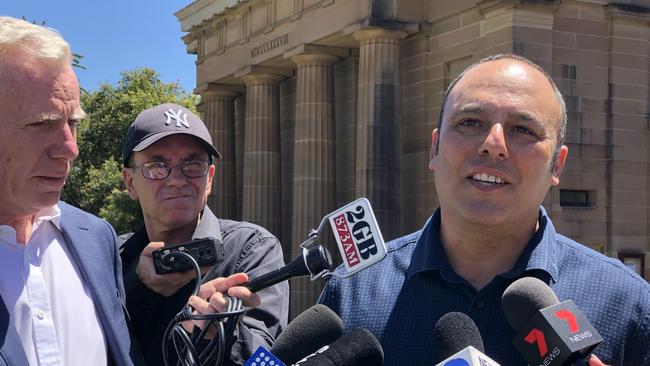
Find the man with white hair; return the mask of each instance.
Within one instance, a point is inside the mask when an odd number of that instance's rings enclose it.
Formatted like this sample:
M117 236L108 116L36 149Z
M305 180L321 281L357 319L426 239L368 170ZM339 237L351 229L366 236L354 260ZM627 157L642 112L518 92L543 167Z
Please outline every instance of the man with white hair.
M107 222L59 201L60 194L78 151L76 140L76 126L84 114L80 106L78 81L71 67L72 56L69 46L56 31L9 17L0 17L0 138L0 365L132 365L131 344L124 314L124 290L121 275L121 264L114 231Z

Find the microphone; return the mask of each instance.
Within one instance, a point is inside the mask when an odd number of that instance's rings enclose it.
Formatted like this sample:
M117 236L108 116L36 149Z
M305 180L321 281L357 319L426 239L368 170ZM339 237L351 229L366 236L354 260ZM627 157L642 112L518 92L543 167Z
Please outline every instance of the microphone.
M279 336L274 343L271 349L271 353L275 355L287 365L291 365L302 359L305 355L310 354L327 345L335 341L343 335L343 326L342 321L339 316L326 306L321 304L316 304L303 312L295 318Z
M308 275L316 276L323 271L331 271L332 261L330 252L324 246L320 245L312 248L303 248L303 252L295 258L288 264L283 267L256 278L252 280L246 285L251 291L256 292L260 290L271 286L290 278Z
M437 359L442 361L438 362L435 366L501 366L496 362L483 354L484 350L484 345L479 331L473 320L463 313L457 312L451 312L442 316L436 323L434 327L434 346L437 353Z
M360 198L328 214L322 219L318 229L312 229L307 240L300 245L303 250L302 254L293 259L290 263L283 267L254 279L246 285L251 291L255 292L288 279L301 276L311 275L312 281L323 276L330 275L334 276L347 277L380 261L387 255L387 249L376 220L369 201L364 198ZM317 240L319 235L325 228L328 223L331 228L346 269L342 274L332 273L332 260L331 255L327 249L321 245L310 247Z
M384 359L383 351L379 342L375 336L368 330L363 328L356 328L329 345L323 347L311 355L297 362L292 366L356 366L375 365L379 366L383 365Z
M542 281L533 277L524 277L512 283L505 291L502 297L502 304L506 317L513 328L518 332L513 342L515 346L528 363L532 365L557 366L562 365L587 365L587 360L595 347L603 341L601 336L578 308L572 300L560 302L550 287Z

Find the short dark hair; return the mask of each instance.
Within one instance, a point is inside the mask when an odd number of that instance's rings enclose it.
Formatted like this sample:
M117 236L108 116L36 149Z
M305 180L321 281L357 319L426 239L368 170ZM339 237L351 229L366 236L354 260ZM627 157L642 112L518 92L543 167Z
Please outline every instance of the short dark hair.
M497 60L506 59L520 61L533 67L544 75L554 90L557 99L561 107L561 114L560 127L557 134L556 145L551 162L551 171L557 161L562 144L564 146L567 122L567 118L566 105L562 95L552 78L541 66L527 58L519 55L505 53L503 54L497 54L488 56L469 66L460 73L448 86L443 96L440 112L438 128L441 129L443 122L443 117L447 100L449 95L455 86L464 76L468 72L477 66L485 63ZM440 134L434 150L434 154L438 153Z

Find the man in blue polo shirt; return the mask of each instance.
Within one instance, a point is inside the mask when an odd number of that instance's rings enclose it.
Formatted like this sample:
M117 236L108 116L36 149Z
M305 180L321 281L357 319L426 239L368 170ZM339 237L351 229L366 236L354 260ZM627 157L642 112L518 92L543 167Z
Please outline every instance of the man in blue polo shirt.
M563 142L566 125L566 109L560 93L548 74L533 62L515 55L498 55L484 59L466 69L449 87L444 97L439 128L433 130L430 167L434 172L435 186L440 205L422 230L388 243L388 256L380 263L347 279L332 278L319 299L342 317L346 330L358 327L368 328L379 338L385 353L385 365L430 365L437 355L433 345L433 328L437 320L448 312L459 311L469 315L478 326L485 344L485 353L503 365L526 365L524 360L511 343L516 334L507 321L501 305L501 297L506 287L519 278L532 275L548 283L561 300L572 299L605 339L595 350L589 365L650 365L650 285L618 261L604 256L557 233L541 204L550 187L558 184L568 151Z

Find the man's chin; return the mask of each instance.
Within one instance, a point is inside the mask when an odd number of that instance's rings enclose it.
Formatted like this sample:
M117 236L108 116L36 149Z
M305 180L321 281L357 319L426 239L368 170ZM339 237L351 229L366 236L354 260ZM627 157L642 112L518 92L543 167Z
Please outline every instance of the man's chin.
M39 193L35 193L30 196L30 202L29 207L31 207L33 211L37 212L42 209L53 206L53 205L57 204L60 198L60 192L43 192Z
M507 220L508 212L507 208L502 205L483 204L481 205L470 205L463 210L465 218L478 224L487 225L497 225Z
M179 209L175 210L167 210L165 213L166 221L173 224L177 224L183 226L198 219L199 211L194 209L186 209L182 210Z

